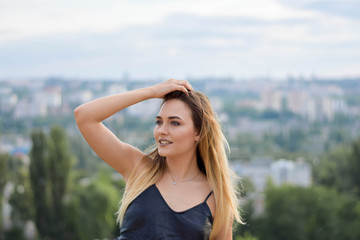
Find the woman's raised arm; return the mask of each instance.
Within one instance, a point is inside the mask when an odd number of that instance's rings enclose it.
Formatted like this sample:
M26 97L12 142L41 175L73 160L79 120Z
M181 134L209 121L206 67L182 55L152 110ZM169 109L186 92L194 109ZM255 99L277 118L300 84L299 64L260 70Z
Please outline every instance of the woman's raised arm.
M178 90L186 92L192 89L190 84L187 81L171 79L167 81L150 87L134 90L127 92L100 98L81 105L74 110L75 119L81 133L88 143L98 156L106 162L123 176L126 181L129 176L136 165L143 157L145 154L138 149L122 141L118 138L107 128L101 122L119 111L142 101L152 98L162 98L166 94L172 91Z

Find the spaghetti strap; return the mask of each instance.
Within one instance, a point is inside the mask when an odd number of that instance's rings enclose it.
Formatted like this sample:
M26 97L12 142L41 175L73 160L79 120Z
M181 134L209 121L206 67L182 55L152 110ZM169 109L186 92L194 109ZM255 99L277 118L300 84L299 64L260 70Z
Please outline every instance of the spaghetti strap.
M207 196L204 202L207 202L208 198L210 197L213 192L212 190Z

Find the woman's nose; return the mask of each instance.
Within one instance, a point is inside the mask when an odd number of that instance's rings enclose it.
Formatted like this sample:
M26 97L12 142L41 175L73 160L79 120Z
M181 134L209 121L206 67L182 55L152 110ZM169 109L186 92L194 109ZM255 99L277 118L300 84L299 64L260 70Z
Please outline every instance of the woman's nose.
M163 124L158 128L159 134L164 135L166 135L168 133L167 126L166 128L165 124Z

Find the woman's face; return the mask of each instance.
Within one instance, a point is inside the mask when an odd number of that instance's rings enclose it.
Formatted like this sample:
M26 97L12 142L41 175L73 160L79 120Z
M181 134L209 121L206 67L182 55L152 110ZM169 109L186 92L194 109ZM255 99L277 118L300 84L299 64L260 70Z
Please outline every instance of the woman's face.
M179 157L183 155L194 154L196 153L196 143L199 139L193 122L190 108L186 104L180 100L174 99L165 102L162 106L156 119L156 126L154 129L154 136L157 143L158 151L159 155L165 157Z

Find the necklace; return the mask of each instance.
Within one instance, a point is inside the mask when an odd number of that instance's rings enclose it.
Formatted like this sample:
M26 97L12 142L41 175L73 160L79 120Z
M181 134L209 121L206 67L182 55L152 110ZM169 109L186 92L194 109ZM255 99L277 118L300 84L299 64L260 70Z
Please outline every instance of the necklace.
M169 172L169 174L173 182L171 183L174 185L176 185L178 183L187 182L193 180L199 176L200 174L200 170L199 172L196 176L186 180L179 181L175 181L171 175Z

